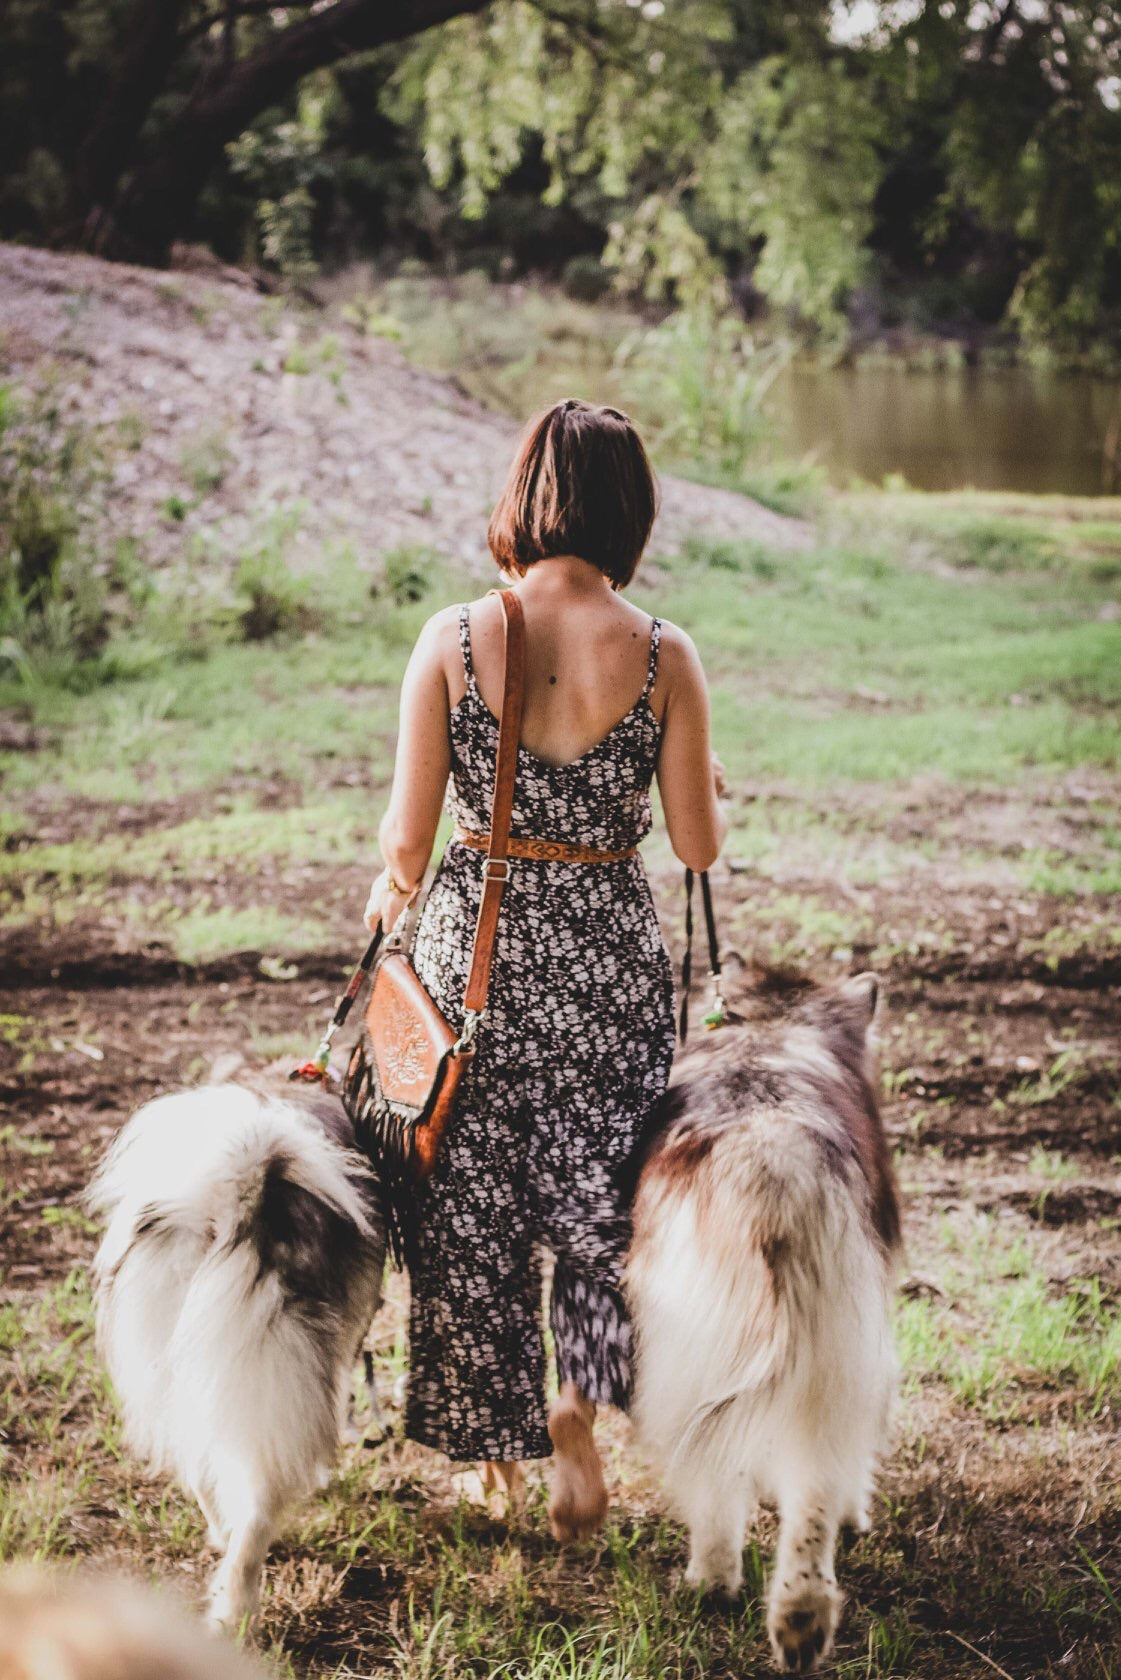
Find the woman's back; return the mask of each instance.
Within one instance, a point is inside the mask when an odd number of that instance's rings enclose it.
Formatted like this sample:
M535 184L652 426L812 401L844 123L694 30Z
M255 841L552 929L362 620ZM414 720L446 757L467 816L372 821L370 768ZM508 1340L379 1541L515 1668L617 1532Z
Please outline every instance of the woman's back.
M540 569L519 586L524 611L526 644L526 681L521 742L536 759L561 768L580 760L645 700L650 701L651 617L604 587L600 578L581 561L561 561ZM483 702L494 715L500 711L503 686L504 633L501 605L495 598L485 598L470 607L470 633L474 672ZM466 692L467 682L449 673L449 698L454 706Z
M612 853L635 847L651 826L649 791L657 763L662 728L650 702L658 671L661 623L610 597L606 607L576 602L561 587L549 601L536 590L526 614L526 704L514 791L513 835ZM495 600L460 607L457 616L459 670L449 679L451 775L447 804L459 836L486 836L493 793L503 679L502 608ZM629 666L637 651L641 664L631 680ZM563 688L568 699L558 703L552 696Z

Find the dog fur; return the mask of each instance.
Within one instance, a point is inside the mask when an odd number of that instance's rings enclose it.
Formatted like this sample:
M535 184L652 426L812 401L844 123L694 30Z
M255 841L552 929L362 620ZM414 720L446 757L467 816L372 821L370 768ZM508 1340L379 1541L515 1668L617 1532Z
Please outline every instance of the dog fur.
M745 1528L759 1497L776 1501L781 1525L769 1592L768 1631L778 1667L805 1672L830 1651L841 1605L832 1556L842 1523L867 1528L876 1457L884 1442L897 1375L889 1310L900 1234L898 1202L875 1092L876 976L863 973L835 987L785 995L781 982L756 994L755 1016L716 1031L681 1059L652 1129L655 1139L639 1178L627 1283L637 1341L633 1420L690 1532L689 1583L724 1595L739 1592Z
M237 1629L256 1609L265 1557L286 1507L322 1483L335 1456L346 1414L353 1365L380 1297L386 1245L372 1180L339 1099L325 1096L284 1100L226 1083L162 1098L137 1111L118 1135L88 1192L89 1203L108 1223L94 1266L99 1345L122 1404L127 1442L154 1470L175 1475L197 1500L223 1557L211 1585L210 1620Z
M76 1576L20 1564L0 1572L0 1677L4 1680L273 1680L269 1672L229 1642L205 1631L170 1595L126 1580L89 1572Z

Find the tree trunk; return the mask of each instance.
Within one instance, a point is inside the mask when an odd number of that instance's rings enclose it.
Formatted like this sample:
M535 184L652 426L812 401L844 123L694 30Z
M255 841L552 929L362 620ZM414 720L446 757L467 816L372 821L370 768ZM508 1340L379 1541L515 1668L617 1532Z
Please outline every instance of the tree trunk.
M259 49L232 65L215 67L201 79L187 103L162 140L159 151L137 165L126 185L118 189L111 212L98 216L86 241L106 256L151 263L164 262L176 233L189 219L212 170L221 159L225 145L239 135L260 112L284 99L306 74L358 52L408 38L453 17L483 10L489 0L339 0L286 28ZM172 10L177 0L145 0Z
M79 241L96 248L100 241L107 207L112 203L121 175L135 156L136 142L155 100L163 92L181 47L178 30L189 0L137 0L124 31L124 52L103 104L77 151L71 196L74 231Z

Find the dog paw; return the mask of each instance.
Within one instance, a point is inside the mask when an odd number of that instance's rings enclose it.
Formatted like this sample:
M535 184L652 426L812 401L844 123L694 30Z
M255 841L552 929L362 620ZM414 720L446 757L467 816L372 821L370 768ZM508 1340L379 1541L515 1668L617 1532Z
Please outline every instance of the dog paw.
M714 1610L727 1610L737 1601L743 1588L743 1569L739 1558L727 1558L717 1562L713 1559L691 1557L682 1576L684 1583L692 1592L699 1593L703 1601Z
M702 1610L717 1613L729 1612L742 1604L742 1588L727 1583L694 1579L687 1570L682 1573L680 1579L684 1587L698 1596Z
M867 1534L871 1531L872 1525L870 1506L867 1499L863 1499L848 1512L843 1520L842 1527L861 1535Z
M776 1664L781 1672L808 1673L830 1652L842 1602L840 1593L836 1588L823 1582L818 1582L798 1592L784 1597L772 1605L768 1617L768 1632Z
M229 1593L224 1588L217 1588L211 1594L206 1613L206 1623L213 1631L221 1633L236 1633L239 1629L242 1618L237 1615Z
M249 1597L233 1590L232 1586L219 1575L211 1587L205 1621L213 1631L236 1635L251 1625L257 1608L256 1595Z

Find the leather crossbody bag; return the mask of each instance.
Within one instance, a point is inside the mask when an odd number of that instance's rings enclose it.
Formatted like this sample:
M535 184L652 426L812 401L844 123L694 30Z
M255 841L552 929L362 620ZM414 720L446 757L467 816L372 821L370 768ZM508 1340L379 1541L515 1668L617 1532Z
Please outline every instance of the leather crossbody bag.
M510 590L497 592L504 610L504 679L488 849L461 1024L457 1033L438 1008L417 973L404 941L391 934L383 943L379 929L352 984L354 994L379 953L361 1035L346 1071L343 1099L360 1145L373 1161L382 1188L389 1241L398 1264L408 1257L412 1204L417 1183L433 1173L442 1140L453 1115L457 1090L474 1054L476 1031L486 1006L501 904L509 868L509 838L524 698L524 626L520 601Z

